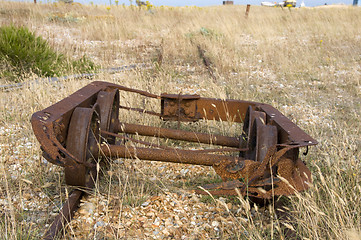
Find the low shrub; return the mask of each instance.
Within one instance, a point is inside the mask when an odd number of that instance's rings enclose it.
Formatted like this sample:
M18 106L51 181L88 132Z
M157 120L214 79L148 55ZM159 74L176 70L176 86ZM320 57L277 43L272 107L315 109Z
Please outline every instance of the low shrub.
M85 56L78 60L71 60L62 54L57 52L51 48L48 42L41 37L36 35L25 27L17 27L12 25L10 26L4 26L0 27L0 77L13 81L18 81L31 73L44 77L58 76L69 73L71 71L79 73L82 72L93 72L96 68L95 64Z

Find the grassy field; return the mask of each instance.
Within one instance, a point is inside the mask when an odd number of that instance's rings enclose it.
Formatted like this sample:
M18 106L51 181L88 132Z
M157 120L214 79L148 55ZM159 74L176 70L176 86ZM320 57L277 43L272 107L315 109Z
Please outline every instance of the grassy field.
M112 163L93 193L83 200L79 211L68 228L67 239L282 239L361 239L361 122L361 8L347 6L292 9L269 8L252 6L249 17L245 18L245 6L193 7L174 8L168 7L157 7L149 10L122 6L94 6L20 3L0 1L0 27L9 25L24 26L46 39L55 50L67 56L78 58L85 55L102 68L144 63L139 69L113 74L101 74L92 79L69 80L55 83L33 84L17 90L0 92L0 235L5 239L38 239L46 231L71 189L65 185L63 169L46 162L41 156L40 147L32 131L29 119L33 113L53 104L94 80L103 80L155 93L196 93L206 97L238 99L269 103L278 109L320 143L310 149L309 154L302 157L312 171L313 184L309 190L290 197L284 197L267 206L253 205L241 198L215 198L200 196L187 191L205 183L219 180L212 168L206 167L119 159ZM201 131L210 131L232 136L239 134L240 130L229 124L219 125L209 122L202 127L198 124L181 126ZM147 118L139 114L121 112L121 121L158 126L165 123L156 118ZM158 111L153 102L144 100L131 94L121 94L121 102ZM204 50L204 54L211 62L212 73L205 67L197 46ZM277 210L278 202L284 202L286 215ZM0 85L12 83L1 78ZM23 82L37 77L35 73ZM172 142L176 146L182 143Z

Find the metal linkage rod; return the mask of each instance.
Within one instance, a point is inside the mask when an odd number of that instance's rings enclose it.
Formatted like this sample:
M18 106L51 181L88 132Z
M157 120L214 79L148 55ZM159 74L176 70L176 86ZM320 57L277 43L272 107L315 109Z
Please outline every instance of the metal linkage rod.
M173 149L175 150L162 149L140 148L128 147L121 145L103 145L100 150L104 156L108 157L131 158L138 158L142 160L160 161L178 163L198 165L212 166L220 162L220 161L231 162L241 161L244 160L243 158L221 155L194 152L191 150L183 150Z
M164 138L194 142L224 146L233 147L238 148L240 144L238 138L234 137L230 137L219 135L213 135L203 133L193 132L183 130L179 130L163 128L154 127L134 124L122 123L119 122L113 131L118 132L132 134L138 134L144 136L148 136Z

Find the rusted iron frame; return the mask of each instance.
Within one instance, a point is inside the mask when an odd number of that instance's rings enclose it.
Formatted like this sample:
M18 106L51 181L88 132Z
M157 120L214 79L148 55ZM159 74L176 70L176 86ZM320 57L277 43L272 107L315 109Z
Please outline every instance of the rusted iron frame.
M34 132L41 145L45 158L56 165L65 166L65 164L87 164L81 163L70 153L65 149L64 144L67 134L67 130L71 115L75 107L89 107L95 104L98 91L105 91L108 89L117 89L135 93L152 98L161 99L161 115L163 120L188 121L197 121L201 119L224 121L243 122L248 107L250 106L260 111L265 112L269 123L277 127L279 137L278 146L285 147L291 145L295 147L303 147L317 144L317 142L304 132L277 110L270 105L252 102L237 100L227 100L208 98L202 98L197 95L183 95L179 104L179 95L165 94L160 96L143 91L129 88L114 84L105 82L93 82L70 96L55 104L41 111L34 113L31 120ZM72 160L72 162L66 161L65 158ZM177 111L171 111L174 106ZM172 106L170 102L176 102ZM87 167L94 167L91 164Z
M164 94L160 96L143 91L124 87L119 85L103 82L94 82L79 90L67 98L33 115L31 120L34 132L41 145L44 157L49 161L60 166L74 166L81 164L89 168L95 168L94 164L80 161L69 152L65 146L70 119L75 108L80 107L91 108L96 104L99 91L111 91L115 89L126 91L161 100L161 114L141 109L124 107L120 108L161 116L162 120L187 121L197 121L202 119L211 120L236 122L240 123L245 121L247 109L251 107L253 112L261 113L265 116L263 121L277 129L277 143L274 147L280 150L284 150L294 162L298 157L298 147L307 147L318 143L300 129L272 106L265 104L236 100L228 100L208 98L202 98L197 95ZM239 163L243 161L250 161L240 157L236 157L205 153L212 150L189 150L167 149L129 148L125 146L104 145L100 147L104 155L109 156L144 159L149 160L183 163L211 166L217 165L221 162L232 163ZM185 138L182 131L165 129L161 135L149 127L136 126L137 130L131 132L146 135L146 131L153 130L147 135L151 136L172 138L172 134L176 136L172 139L192 141L191 134L196 136L193 141L223 145L222 141L216 140L225 136L212 139L212 135L197 135L202 133L188 132ZM61 213L53 224L51 229L61 229L65 222L70 220L73 211L76 207L81 196L76 194L67 201ZM266 171L266 166L272 157L274 160L269 168L276 165L280 157L266 156L256 171L247 185L261 184L266 179L261 179ZM230 194L236 193L231 188L239 186L243 192L246 185L239 182L226 183L226 188L222 185L216 186L217 190L213 193ZM226 137L231 140L233 149L239 151L248 151L248 148L239 149L241 145L239 139ZM183 134L181 137L176 137L179 133ZM249 123L250 128L254 123ZM228 142L224 146L229 146Z
M164 94L160 96L143 91L124 87L119 85L103 82L94 82L79 90L67 98L33 115L31 120L34 132L41 145L44 157L52 163L62 166L69 166L83 164L89 168L94 168L94 164L80 161L69 152L65 146L69 122L75 107L82 107L89 108L95 105L99 91L109 91L116 89L126 91L161 100L161 114L141 109L124 107L120 108L161 116L163 120L186 121L197 121L202 119L219 121L244 122L247 109L250 107L255 111L264 113L266 123L276 127L278 139L275 147L279 149L285 148L285 152L291 148L295 150L288 153L295 160L298 156L298 148L317 144L317 142L305 133L283 115L270 105L237 100L228 100L208 98L202 98L197 95L186 95ZM137 158L151 160L213 166L223 162L233 163L242 162L245 158L213 154L207 154L206 151L216 151L212 150L193 150L130 148L124 146L104 145L100 148L106 156ZM51 227L55 232L62 228L65 222L70 220L73 211L76 207L81 196L75 193L65 204L62 211ZM257 174L249 181L250 185L259 184L263 174L270 157L268 155L257 170ZM214 193L229 194L235 193L231 188L239 186L244 192L245 184L230 182L224 190L221 185ZM218 141L205 134L202 142L198 136L192 141L211 143ZM249 149L240 149L239 145L235 146L239 141L232 138L234 150L240 151ZM171 132L163 136L169 138L180 130L165 130ZM190 137L176 137L176 139L191 141ZM153 133L149 136L162 137L162 134ZM133 132L138 134L148 127ZM278 161L272 162L272 168L280 159L274 158ZM188 134L196 135L200 133L189 132Z

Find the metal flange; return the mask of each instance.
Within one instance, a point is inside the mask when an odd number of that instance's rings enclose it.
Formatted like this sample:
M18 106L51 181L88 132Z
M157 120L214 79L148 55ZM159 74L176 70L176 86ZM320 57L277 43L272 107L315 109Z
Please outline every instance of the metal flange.
M85 166L87 165L80 163L89 163L94 162L93 155L97 155L100 132L100 123L99 106L96 105L92 108L87 108L79 107L75 108L70 121L66 144L67 150L77 158L79 163L71 161L65 167L65 180L68 185L86 187L90 188L94 186L94 182L96 178L96 171L95 167L91 168Z
M98 94L96 103L99 105L101 118L100 127L100 129L106 131L110 132L114 132L115 129L118 121L119 115L119 90L117 89L111 89L107 91L100 91ZM102 141L105 141L110 144L114 144L115 142L115 138L114 136L106 135L102 134Z

